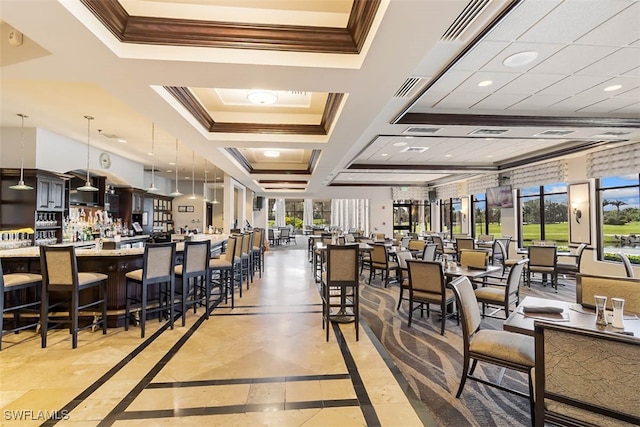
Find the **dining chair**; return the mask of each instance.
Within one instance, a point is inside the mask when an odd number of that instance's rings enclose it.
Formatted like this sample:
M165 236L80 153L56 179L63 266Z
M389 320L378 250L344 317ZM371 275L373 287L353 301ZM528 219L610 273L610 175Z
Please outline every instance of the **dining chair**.
M630 278L634 278L635 276L634 272L633 267L627 255L621 252L616 253L620 259L621 259L625 269L626 277Z
M557 246L532 246L534 245L528 247L528 258L529 260L527 268L527 283L530 288L531 286L531 277L533 273L541 273L543 277L541 282L546 286L545 276L550 274L552 287L553 287L557 293L557 272L556 268L557 258Z
M427 243L425 240L413 239L409 241L407 248L415 256L422 253Z
M1 337L10 333L18 333L23 330L32 328L36 331L39 324L38 312L39 314L41 301L42 275L31 273L12 273L4 274L1 261L0 263L0 350L1 348ZM4 325L4 319L5 313L12 313L12 326ZM21 316L21 312L28 312L37 314L31 317L29 321L25 321Z
M411 252L407 250L403 250L395 253L398 266L398 276L399 290L400 290L398 303L397 310L399 310L401 304L403 299L409 300L403 297L404 291L409 291L408 274L408 270L407 261L413 259L414 259Z
M401 240L400 244L399 246L404 249L408 249L409 247L409 243L412 239L412 237L408 236L404 236ZM416 238L417 240L417 237Z
M72 339L72 348L77 348L78 340L78 331L95 327L101 325L103 334L107 334L107 289L108 275L100 273L78 271L76 254L74 246L40 246L40 258L42 277L42 298L40 319L41 331L41 344L44 349L47 344L47 335L51 325L68 324ZM51 309L65 306L68 311L68 319L50 318ZM81 315L94 317L93 322L83 326L78 323ZM52 292L58 296L64 294L68 296L64 299L51 303L51 296ZM101 307L101 311L87 310L94 307ZM81 293L88 299L80 299Z
M445 277L441 263L436 261L429 261L409 260L407 262L409 273L409 303L408 326L411 327L413 311L419 309L422 318L426 310L428 318L430 312L434 311L440 314L441 318L441 335L444 335L446 319L451 316L458 316L457 312L454 310L447 314L447 307L455 303L455 297L451 289L446 287ZM439 310L430 309L431 304L439 306Z
M624 307L624 314L628 313L640 315L640 279L616 276L587 274L579 273L576 277L576 302L584 307L595 309L594 295L599 295L607 297L607 309L612 310L611 298L621 298L625 300Z
M171 330L174 324L175 280L175 264L176 242L165 242L163 243L147 243L144 248L143 261L143 268L126 273L125 297L126 301L124 330L128 331L133 304L139 305L139 320L142 339L145 335L145 327L148 314L157 312L160 321L164 313L168 312L168 318ZM157 300L155 307L149 307L150 300ZM154 294L149 292L151 287L156 288L158 292Z
M451 255L452 256L456 256L456 248L446 247L441 236L437 234L433 234L431 237L433 241L437 246L436 252L438 257L442 257Z
M437 252L437 245L433 243L427 243L424 248L420 258L425 261L434 261L436 260Z
M473 238L463 237L465 238L458 238L455 240L456 248L456 255L458 260L460 260L460 252L464 250L474 250L476 249L475 242Z
M182 326L185 326L186 320L186 314L188 307L193 306L194 313L196 313L198 305L205 307L205 318L209 318L211 299L211 290L209 280L209 270L210 252L211 244L210 240L204 240L202 241L188 241L184 243L184 248L183 263L174 267L175 278L180 280L180 286L176 286L176 294L180 296L181 308Z
M640 382L637 378L638 367L640 363L640 339L610 332L591 331L545 322L535 322L535 425L541 427L548 425L613 426L640 425L640 406L637 401L640 394Z
M278 230L280 230L280 236L279 238L280 242L284 242L287 244L289 244L293 236L290 235L290 231L291 231L289 227L282 227Z
M379 270L381 274L381 280L384 280L384 287L387 287L390 281L390 271L397 271L398 267L397 262L389 260L389 256L386 245L379 243L374 243L372 246L373 248L370 255L371 258L370 263L370 272L368 284L371 284L372 277L376 276L376 271Z
M268 240L270 244L274 246L278 244L280 240L275 238L275 234L273 229L269 228L268 231Z
M500 262L502 266L502 276L504 277L505 273L515 264L523 258L509 258L509 253L507 248L503 244L502 239L497 239L494 243L494 252L496 247L500 254ZM495 261L495 253L494 255L494 263Z
M355 324L356 341L359 341L359 268L358 264L359 248L358 244L340 245L330 245L326 248L326 271L322 272L321 283L321 293L323 304L323 314L322 325L326 332L326 341L328 341L330 324L333 316L352 317ZM332 308L338 308L338 313L331 313Z
M485 282L483 286L474 290L476 298L482 306L482 317L500 318L495 315L500 311L504 311L504 319L508 319L510 312L510 307L513 303L516 307L519 303L519 292L522 275L525 266L528 261L527 259L521 259L510 269L509 274L505 282ZM486 315L486 306L493 307L497 309Z
M459 262L461 267L471 269L486 269L488 265L488 255L486 251L470 249L462 249L459 253Z
M481 329L481 315L477 300L471 283L467 277L462 276L449 283L455 297L462 321L463 343L464 354L462 374L456 397L460 397L467 379L473 380L528 399L530 403L530 411L533 425L534 417L534 397L532 375L532 370L535 364L535 353L533 337L521 334L500 330ZM497 380L493 382L473 375L478 362L489 363L507 369L511 369L525 373L528 377L528 394L502 385L504 369L500 370Z
M225 304L228 300L228 296L230 295L231 301L231 308L234 309L235 277L236 279L235 270L236 263L235 260L235 250L238 239L233 236L229 236L224 254L222 257L214 259L210 259L209 264L209 268L211 275L211 280L215 282L216 280L225 298ZM240 292L242 287L240 282Z
M574 276L580 272L581 259L585 249L586 249L587 245L586 243L581 243L576 250L575 256L573 258L574 262L556 262L556 269L558 274L568 275Z

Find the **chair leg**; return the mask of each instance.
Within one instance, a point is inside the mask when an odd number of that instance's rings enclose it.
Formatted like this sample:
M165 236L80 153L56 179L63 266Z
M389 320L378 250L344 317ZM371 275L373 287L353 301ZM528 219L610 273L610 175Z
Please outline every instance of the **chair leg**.
M78 313L79 295L79 291L76 289L72 294L70 311L71 317L72 339L72 347L73 349L77 348L78 334Z
M141 334L141 338L144 338L145 334L146 313L147 297L147 286L143 284L142 287L141 309L140 314L140 322Z
M402 284L400 284L400 292L398 304L396 310L398 311L401 305L402 300L403 296L403 292L404 288L403 289Z
M41 334L41 347L46 349L47 342L48 320L49 298L48 292L43 290L41 297L41 309L40 322L41 326L40 330Z
M174 311L175 289L175 278L172 276L170 280L169 287L170 285L169 293L170 297L169 302L169 316L170 328L174 330Z
M529 385L528 383L529 393L530 412L531 416L531 425L535 427L535 399L534 392L533 379L531 374L531 370L529 370L528 375Z
M467 378L469 367L469 358L465 356L463 364L462 375L458 390L455 398L459 398L461 394L465 384Z
M107 331L107 280L105 280L102 284L102 296L101 294L102 300L102 321L103 335L106 335Z
M183 328L186 324L187 301L189 284L189 280L182 276L181 279L181 289L182 287L181 304L182 311L181 315ZM194 297L195 295L195 288L194 290ZM194 306L195 309L195 303Z
M441 335L444 335L445 329L445 324L447 315L446 314L446 304L443 303L441 306Z

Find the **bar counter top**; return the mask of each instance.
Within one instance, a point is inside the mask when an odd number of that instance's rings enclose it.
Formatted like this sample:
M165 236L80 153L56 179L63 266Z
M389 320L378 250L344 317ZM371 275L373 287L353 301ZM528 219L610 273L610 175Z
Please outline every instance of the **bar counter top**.
M113 257L143 255L145 248L103 249L96 249L95 245L97 241L82 241L84 242L65 243L53 245L60 246L72 245L76 246L76 255L79 257ZM21 248L0 250L0 258L36 258L40 256L40 251L38 246L32 246ZM228 240L228 234L197 234L189 237L191 241L200 241L209 239L213 246L220 244ZM128 241L137 241L148 238L150 236L135 236L131 237L121 237L121 243L125 243ZM181 253L184 249L184 241L178 241L176 247L176 251ZM114 241L111 237L110 241Z

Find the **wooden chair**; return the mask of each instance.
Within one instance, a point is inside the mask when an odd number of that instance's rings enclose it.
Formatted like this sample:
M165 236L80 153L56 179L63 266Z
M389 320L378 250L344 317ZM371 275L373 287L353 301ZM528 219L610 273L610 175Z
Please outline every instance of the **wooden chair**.
M527 280L528 286L531 287L531 277L533 273L541 273L543 276L543 285L547 286L544 277L550 274L552 287L553 287L557 293L557 272L556 268L557 256L557 246L528 246L528 255Z
M437 256L437 245L433 243L427 243L424 248L420 258L424 261L435 261Z
M616 253L620 259L621 258L623 264L625 269L626 276L629 278L634 278L635 276L634 272L633 267L629 259L624 253L620 252Z
M40 294L42 286L42 277L40 274L26 273L11 273L4 275L1 262L0 263L0 329L1 333L0 340L0 350L1 348L1 336L11 333L18 333L19 331L31 328L36 329L39 324L39 319L38 315L33 316L30 322L23 321L20 314L24 311L39 312L41 301ZM5 330L4 318L5 313L12 313L12 325Z
M284 242L287 244L289 244L291 240L294 236L290 236L290 231L291 231L289 227L282 227L278 230L280 230L280 236L279 238L280 242Z
M494 253L493 262L495 263L496 258L495 249L497 249L500 253L499 257L502 267L502 276L514 265L523 258L509 258L509 253L507 248L503 244L502 239L497 239L494 243Z
M409 260L407 262L409 273L409 310L408 325L410 328L412 321L412 314L414 310L420 309L421 318L426 310L428 316L431 311L437 311L441 316L441 335L444 335L446 318L458 314L454 311L447 313L447 306L451 304L455 303L455 297L451 289L447 288L444 273L440 262L434 261L427 261ZM430 303L439 306L439 310L431 310Z
M231 300L231 308L234 308L235 273L234 269L236 264L235 259L235 250L238 240L235 236L230 236L227 241L224 256L216 259L210 259L209 266L212 281L216 281L216 272L217 276L218 284L225 298L225 303L230 294ZM242 287L240 283L240 288Z
M108 276L102 273L84 272L78 272L76 255L74 246L63 246L59 247L47 246L40 246L40 257L42 277L42 298L40 319L42 348L46 347L48 330L51 324L69 324L69 329L72 336L72 348L77 348L78 334L80 330L102 326L103 335L107 333L107 286ZM50 310L65 305L70 316L66 319L54 319L50 317ZM97 297L88 298L89 292L83 292L89 302L81 303L80 292L88 290L97 290ZM94 321L84 326L79 326L79 318L81 314L92 316ZM62 294L67 294L67 299L51 304L51 293ZM99 312L86 310L93 307L102 307Z
M640 315L640 278L631 278L615 276L586 274L578 273L576 283L576 302L586 307L591 308L595 308L594 295L601 295L607 297L608 309L612 310L611 303L611 298L621 298L625 299L624 312Z
M163 313L168 312L168 318L171 329L173 329L174 323L175 277L175 263L176 245L174 242L146 244L143 256L143 268L126 273L126 281L125 296L126 300L124 329L128 331L131 313L132 303L140 305L140 314L139 318L141 333L141 338L144 338L147 314L157 312L160 321ZM157 288L157 305L153 307L148 307L151 296L149 290L152 286Z
M329 331L332 314L331 308L339 308L338 315L354 317L356 336L356 341L359 341L359 269L358 265L359 247L356 243L349 245L328 245L326 252L326 271L322 273L321 284L321 292L323 304L323 316L322 325L326 332L326 340L329 341ZM351 309L351 313L347 313L347 309Z
M638 366L640 366L640 340L619 334L579 329L543 322L535 322L535 425L541 427L548 425L615 426L640 424L640 405L637 400L640 395L640 381L638 381Z
M465 237L463 238L457 238L456 241L456 255L458 260L460 260L460 252L464 250L474 250L476 249L474 239Z
M504 313L504 319L508 318L510 312L509 307L512 305L517 306L519 302L519 289L523 271L528 259L522 259L511 268L505 283L485 282L483 286L475 289L476 298L482 305L482 317L489 317L498 318L495 314L502 310ZM497 307L497 309L487 315L485 311L487 306Z
M408 249L413 255L417 257L418 255L422 253L427 243L425 240L411 239L408 244Z
M181 308L182 326L185 326L187 308L193 306L194 313L196 313L198 305L205 307L205 318L209 318L211 299L211 290L209 280L209 267L211 243L209 239L202 241L188 241L184 243L184 250L183 263L174 267L175 278L180 279L181 286L178 286L181 304Z
M462 375L456 398L460 397L467 379L473 380L519 396L528 398L530 403L532 422L534 417L532 370L535 364L535 354L533 337L501 330L481 330L481 315L472 285L468 278L461 276L449 284L455 296L462 323L464 355ZM501 370L496 383L472 375L479 361L526 373L529 380L529 394L500 385L505 370Z
M572 262L556 262L556 268L557 274L569 275L573 276L577 275L580 271L581 259L585 249L586 249L587 245L586 243L581 243L576 250L576 256L572 258L576 261Z
M381 279L384 280L384 287L386 287L390 281L390 272L398 270L398 264L393 261L389 261L389 256L385 244L375 243L372 245L373 249L370 256L371 257L370 264L370 274L368 283L371 284L371 280L377 270L380 270L381 274Z
M431 236L433 243L437 244L437 248L436 252L438 257L449 256L449 255L454 256L457 254L456 249L447 247L445 247L443 242L442 237L436 234L434 234Z
M412 253L407 250L396 252L396 258L398 265L398 279L400 292L397 310L399 310L401 304L403 299L409 300L405 298L403 296L405 290L409 291L408 266L406 261L413 259Z

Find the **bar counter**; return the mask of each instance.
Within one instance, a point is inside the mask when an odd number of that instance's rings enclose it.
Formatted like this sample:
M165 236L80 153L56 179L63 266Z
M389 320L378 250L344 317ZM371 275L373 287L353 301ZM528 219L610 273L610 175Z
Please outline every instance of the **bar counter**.
M97 249L94 242L75 242L78 267L79 271L104 273L108 276L107 295L108 305L109 327L122 326L124 321L126 273L143 267L144 247L113 249ZM10 273L23 272L40 273L40 249L36 246L23 248L0 250L0 257L5 274ZM189 237L191 241L210 240L212 253L221 251L228 238L228 234L197 234ZM184 241L179 241L176 245L177 258L176 262L181 264L184 247ZM120 243L127 243L127 239L140 240L141 235L131 238L123 237ZM55 245L69 245L69 243Z

